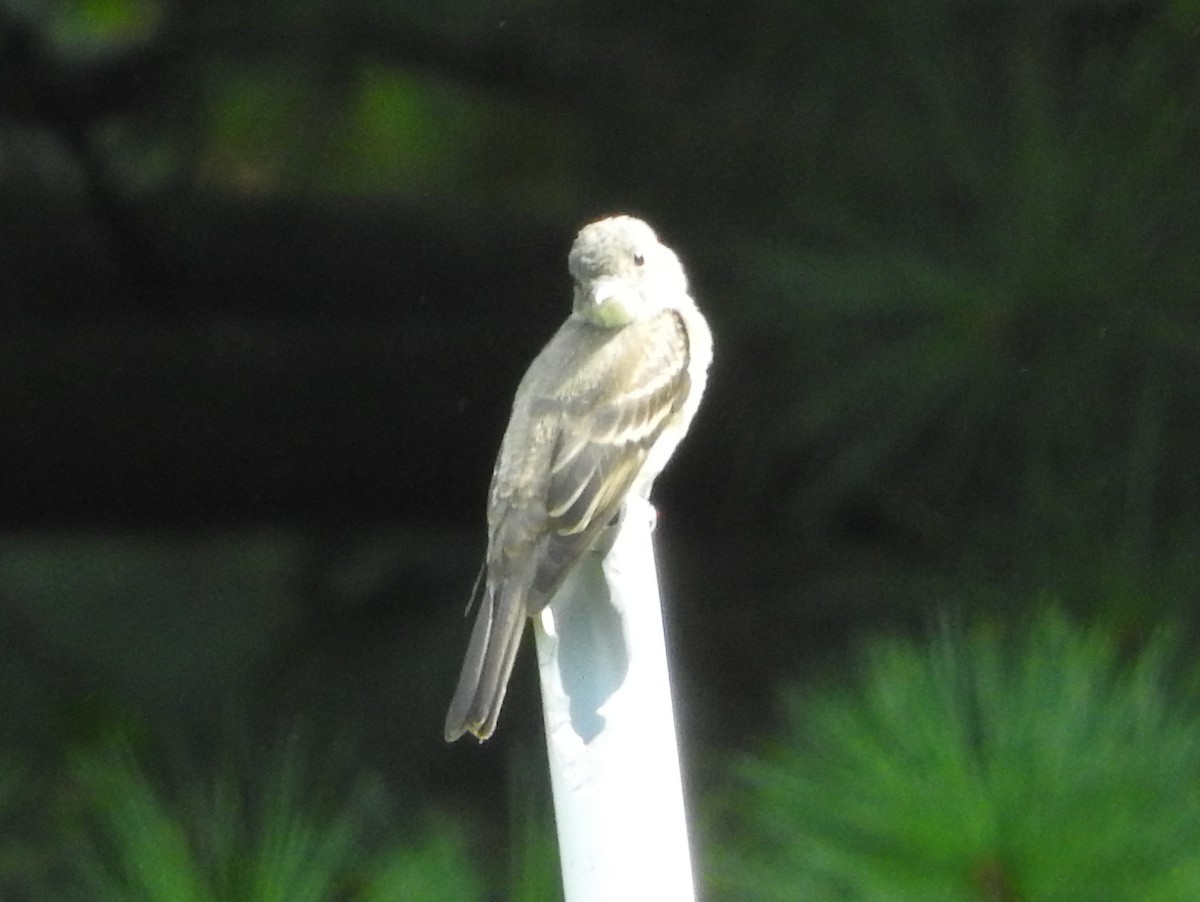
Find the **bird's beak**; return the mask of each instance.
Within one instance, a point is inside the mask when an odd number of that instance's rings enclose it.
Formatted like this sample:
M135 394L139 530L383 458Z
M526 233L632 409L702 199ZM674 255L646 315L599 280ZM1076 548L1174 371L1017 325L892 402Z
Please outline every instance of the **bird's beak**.
M587 299L590 306L594 308L601 307L618 296L622 288L620 280L612 278L600 278L592 282L587 291Z
M629 295L630 285L621 278L600 278L588 286L584 301L588 310L588 318L598 324L610 327L628 325L634 318L634 310L636 306L631 304L632 299Z

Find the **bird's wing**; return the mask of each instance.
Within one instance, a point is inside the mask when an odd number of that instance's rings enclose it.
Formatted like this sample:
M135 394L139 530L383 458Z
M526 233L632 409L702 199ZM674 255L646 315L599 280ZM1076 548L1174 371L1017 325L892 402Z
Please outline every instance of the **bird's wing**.
M682 319L670 310L634 323L617 331L583 361L574 380L563 387L545 498L546 534L527 606L532 614L549 600L580 556L594 544L602 530L612 521L635 481L650 450L684 402L690 387L688 338Z

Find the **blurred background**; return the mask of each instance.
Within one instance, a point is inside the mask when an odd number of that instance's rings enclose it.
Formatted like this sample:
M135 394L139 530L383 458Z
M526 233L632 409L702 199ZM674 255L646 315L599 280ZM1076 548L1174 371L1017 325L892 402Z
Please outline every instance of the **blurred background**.
M0 0L0 898L553 899L557 882L531 642L525 650L495 739L445 746L440 727L470 628L462 613L483 551L486 483L518 377L569 310L566 249L582 223L618 210L645 217L681 256L717 339L709 393L690 435L658 487L660 565L702 879L719 898L903 899L902 890L854 882L875 859L809 861L827 883L777 892L715 862L734 856L718 825L745 804L745 763L803 742L805 717L787 727L786 700L818 689L854 711L872 677L861 650L883 640L923 654L949 643L970 675L984 640L1019 648L1030 622L1109 650L1069 678L1084 696L1164 641L1175 650L1143 691L1096 700L1098 726L1191 710L1200 576L1200 4L1193 0L941 0L796 3L298 0ZM950 890L910 881L914 899L1149 899L1151 895L1052 894L998 826L953 863ZM1168 774L1187 837L1200 805L1197 733L1185 728ZM1161 898L1200 898L1200 862L1188 851L1162 860ZM1117 744L1101 785L1133 787L1120 812L1148 801ZM759 825L776 842L792 828L770 817ZM1030 654L1077 648L1031 639Z

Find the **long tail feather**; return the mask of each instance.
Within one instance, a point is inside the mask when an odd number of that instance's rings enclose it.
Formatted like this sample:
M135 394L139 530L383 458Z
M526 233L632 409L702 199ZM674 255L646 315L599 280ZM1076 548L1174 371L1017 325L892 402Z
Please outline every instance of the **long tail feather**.
M492 734L501 707L525 626L525 607L519 595L501 587L495 588L487 587L481 601L456 689L447 714L444 733L446 741L453 742L468 731L482 741Z

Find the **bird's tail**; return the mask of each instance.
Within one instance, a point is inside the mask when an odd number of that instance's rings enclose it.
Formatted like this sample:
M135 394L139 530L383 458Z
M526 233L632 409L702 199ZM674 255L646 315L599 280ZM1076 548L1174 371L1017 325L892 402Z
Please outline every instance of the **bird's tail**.
M493 733L524 629L526 617L522 593L488 585L484 589L457 686L447 714L444 734L447 742L453 742L468 731L482 741Z

